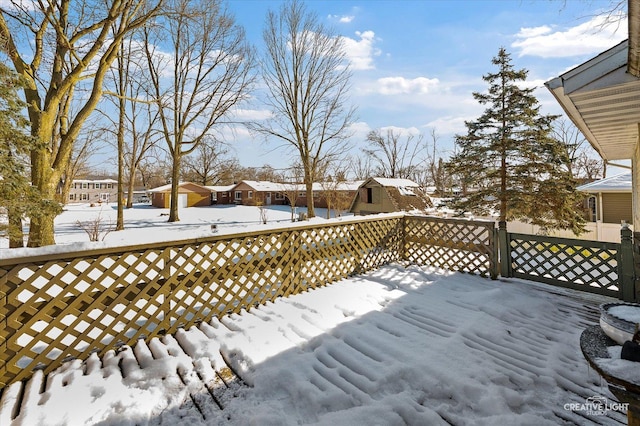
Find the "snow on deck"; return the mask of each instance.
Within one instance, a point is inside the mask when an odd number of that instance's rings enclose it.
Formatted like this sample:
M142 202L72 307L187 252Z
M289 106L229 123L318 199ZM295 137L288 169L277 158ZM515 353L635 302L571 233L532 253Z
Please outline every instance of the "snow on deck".
M185 331L104 356L70 362L45 378L38 374L22 388L20 382L5 389L0 400L0 425L168 424L279 425L316 424L327 425L362 424L397 425L560 424L626 424L626 414L608 411L606 416L567 409L595 396L614 399L596 373L590 370L579 349L579 336L585 327L598 323L597 305L612 299L519 280L493 281L475 276L426 268L391 265L370 273L285 299Z

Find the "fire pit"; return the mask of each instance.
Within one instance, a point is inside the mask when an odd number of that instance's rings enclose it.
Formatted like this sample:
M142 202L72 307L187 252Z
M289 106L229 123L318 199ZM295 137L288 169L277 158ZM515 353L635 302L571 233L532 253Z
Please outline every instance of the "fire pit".
M608 303L600 306L600 326L606 335L620 345L624 344L625 341L632 340L635 330L636 324L640 324L640 304L619 302L621 303Z

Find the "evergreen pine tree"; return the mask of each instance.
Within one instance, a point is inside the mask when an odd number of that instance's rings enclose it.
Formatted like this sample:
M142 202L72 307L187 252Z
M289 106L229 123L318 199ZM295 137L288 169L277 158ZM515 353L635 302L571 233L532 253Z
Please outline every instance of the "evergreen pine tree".
M33 217L46 211L55 211L60 208L56 205L49 206L40 199L37 189L32 186L28 177L28 154L35 141L28 133L29 121L25 115L26 111L25 105L18 96L18 91L22 88L20 78L4 64L0 63L0 214L7 215L8 220L5 224L0 223L0 233L5 233L9 238L11 247L23 247L22 219L26 216Z
M579 206L583 196L575 190L576 183L567 167L567 154L559 142L552 137L552 124L556 116L540 114L538 102L530 88L522 88L518 84L526 80L528 70L514 70L510 56L502 47L491 63L497 67L497 72L485 74L482 79L490 85L487 93L473 93L474 98L481 104L486 106L484 113L475 121L466 122L468 134L456 136L457 151L447 164L449 171L457 177L464 191L452 201L451 206L459 212L471 212L478 215L486 215L495 212L499 213L500 226L505 227L508 220L520 220L540 226L543 230L554 229L570 229L577 233L584 231L585 221Z

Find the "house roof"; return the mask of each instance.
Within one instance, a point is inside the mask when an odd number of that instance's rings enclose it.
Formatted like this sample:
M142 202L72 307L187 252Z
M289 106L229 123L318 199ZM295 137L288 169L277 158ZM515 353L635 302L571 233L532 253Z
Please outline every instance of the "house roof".
M260 192L280 192L292 189L302 192L306 190L306 184L278 183L267 181L257 181L245 180L241 182ZM341 182L337 184L335 188L342 191L356 191L364 181L353 181L351 182ZM329 188L333 188L333 184L329 182L314 182L312 186L312 191L323 191Z
M629 48L629 41L626 40L575 68L545 83L570 118L604 160L615 160L631 158L638 135L638 124L640 120L640 79L627 72Z
M92 179L89 178L85 179L73 179L73 182L90 182L109 183L116 183L119 181L109 178L100 178Z
M256 191L261 192L274 192L283 191L287 184L277 183L269 181L262 181L244 180L234 186L234 187L239 185L243 183L251 187Z
M613 176L599 180L577 187L577 190L584 192L593 193L606 192L604 193L621 192L630 193L632 190L632 177L631 172L628 172Z
M233 184L231 185L227 185L219 186L221 185L215 186L206 186L204 187L214 192L226 192L231 191L231 189L237 185Z
M153 193L164 192L170 191L171 187L171 184L167 184L162 186L151 189L147 192ZM181 182L178 184L179 188L188 185L199 187L206 190L210 190L209 188L201 185L190 182Z

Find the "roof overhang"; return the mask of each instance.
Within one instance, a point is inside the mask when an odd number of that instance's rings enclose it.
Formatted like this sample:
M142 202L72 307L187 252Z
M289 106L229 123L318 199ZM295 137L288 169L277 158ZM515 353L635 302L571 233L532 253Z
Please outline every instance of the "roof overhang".
M561 75L545 83L569 117L604 160L631 159L639 135L640 113L640 79L630 74L627 70L629 55L629 44L627 40L602 53L596 57Z

